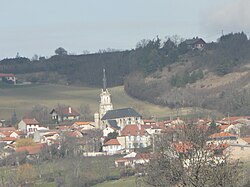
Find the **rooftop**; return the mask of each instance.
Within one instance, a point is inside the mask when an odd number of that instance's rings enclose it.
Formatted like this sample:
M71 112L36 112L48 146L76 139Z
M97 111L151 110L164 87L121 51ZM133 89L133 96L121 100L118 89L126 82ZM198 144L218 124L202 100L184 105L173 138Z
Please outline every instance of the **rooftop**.
M130 117L141 117L141 115L132 108L125 108L121 109L111 110L107 111L107 112L102 118L101 120L115 119L119 118Z

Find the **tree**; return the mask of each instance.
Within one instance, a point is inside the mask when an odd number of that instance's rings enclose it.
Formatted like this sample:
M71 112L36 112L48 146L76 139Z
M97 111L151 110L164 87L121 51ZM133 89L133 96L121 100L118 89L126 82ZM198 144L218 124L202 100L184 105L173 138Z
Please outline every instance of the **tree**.
M14 109L12 116L11 117L11 124L14 125L18 122L17 115Z
M37 144L33 141L34 140L30 138L26 138L24 139L18 139L16 142L16 146L17 148L25 146L34 146Z
M48 107L47 107L43 105L37 104L38 105L34 105L31 110L28 114L29 118L34 118L43 124L49 124L53 121L52 120L50 116Z
M37 54L36 54L32 57L32 61L37 61L39 58Z
M211 134L217 133L220 132L220 129L217 125L214 120L210 123L210 124L208 128L208 133Z
M93 117L91 109L89 105L90 104L81 104L79 108L79 112L81 113L81 118L84 120L91 120Z
M69 54L68 53L64 48L60 47L55 50L55 54L61 56Z
M105 138L104 143L105 143L110 140L112 139L116 139L119 134L117 134L119 133L115 131L110 133L109 133L107 137Z
M216 147L215 144L207 144L208 136L206 130L202 128L199 128L193 125L189 125L182 128L173 134L162 134L154 138L154 142L155 152L154 156L149 163L146 171L147 175L145 178L145 182L151 186L174 186L181 187L185 186L194 187L212 187L216 186L227 187L241 186L242 185L240 177L242 173L241 163L237 161L233 161L229 160L228 155L223 155L220 146ZM178 136L175 136L177 132Z

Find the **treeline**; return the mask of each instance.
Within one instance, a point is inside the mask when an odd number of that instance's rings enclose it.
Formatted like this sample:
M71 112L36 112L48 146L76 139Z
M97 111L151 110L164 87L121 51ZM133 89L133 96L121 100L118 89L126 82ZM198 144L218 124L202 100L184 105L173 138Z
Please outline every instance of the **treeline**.
M124 78L131 73L138 71L145 73L147 75L161 69L167 65L174 63L178 59L179 55L184 54L187 50L187 46L176 37L169 38L165 41L161 41L158 37L156 39L148 40L142 40L137 44L135 49L125 51L103 50L95 54L73 55L68 55L67 51L61 47L55 50L56 55L49 58L34 56L31 60L27 58L18 56L15 58L8 58L0 61L0 72L7 73L22 74L42 72L47 73L53 73L63 75L67 84L82 84L90 86L101 86L102 82L102 70L105 66L107 72L108 86L113 86L122 85L124 82ZM29 79L35 82L43 81L44 82L52 82L55 80L51 80L51 76L45 76L41 79L38 77L30 77Z

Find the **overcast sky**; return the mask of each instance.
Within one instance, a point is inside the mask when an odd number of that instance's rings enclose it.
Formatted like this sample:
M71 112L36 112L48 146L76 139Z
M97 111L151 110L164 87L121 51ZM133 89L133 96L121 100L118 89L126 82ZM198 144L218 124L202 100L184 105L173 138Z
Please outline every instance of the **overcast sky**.
M0 59L7 57L15 57L18 51L21 56L25 56L30 58L35 54L43 56L49 56L53 55L56 48L61 47L65 48L68 52L80 54L85 50L95 52L101 49L111 48L118 49L130 49L135 47L136 43L142 39L151 39L158 36L163 39L167 36L176 34L184 38L191 38L195 36L199 36L205 39L205 41L214 41L221 35L222 29L225 34L231 32L239 32L243 31L249 35L250 25L250 0L0 0Z

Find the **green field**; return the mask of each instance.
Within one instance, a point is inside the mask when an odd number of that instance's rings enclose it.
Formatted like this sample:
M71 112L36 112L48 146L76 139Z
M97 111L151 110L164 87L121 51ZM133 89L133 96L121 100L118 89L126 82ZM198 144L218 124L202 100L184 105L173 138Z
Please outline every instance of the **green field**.
M123 178L118 180L114 180L101 183L93 186L94 187L135 187L136 185L135 181L135 177L130 177L128 178Z
M101 91L99 88L79 87L72 86L56 85L48 84L46 85L30 85L11 87L4 88L0 88L0 118L8 119L12 114L15 108L16 113L19 118L26 114L33 106L39 104L44 105L52 109L55 105L60 104L70 105L75 108L78 109L80 105L88 104L90 107L93 113L98 111L99 99L99 95ZM167 116L173 115L177 114L176 110L171 110L166 107L162 107L145 102L140 101L132 98L127 95L124 90L122 86L111 88L109 90L111 94L113 104L115 109L126 107L133 107L145 117L150 117L154 116L160 118ZM183 109L179 111L179 115L188 113L189 109Z
M79 108L81 104L87 104L90 106L93 113L98 110L100 89L94 88L82 87L78 87L58 85L25 85L27 86L8 87L10 88L0 89L0 118L8 118L11 116L14 108L19 118L21 117L35 105L40 104L44 105L52 109L55 105L60 104L70 105L76 108ZM143 114L148 116L152 115L156 115L161 117L166 115L171 111L167 108L159 107L151 104L142 102L134 99L130 97L124 92L123 87L119 87L111 88L110 92L112 95L112 100L115 108L129 107L133 107Z

